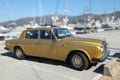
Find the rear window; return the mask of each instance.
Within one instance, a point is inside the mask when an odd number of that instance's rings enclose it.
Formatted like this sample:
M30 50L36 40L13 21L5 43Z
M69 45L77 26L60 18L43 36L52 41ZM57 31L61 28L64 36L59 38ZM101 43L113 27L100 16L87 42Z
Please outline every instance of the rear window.
M26 39L38 39L38 30L32 30L28 31L26 35Z

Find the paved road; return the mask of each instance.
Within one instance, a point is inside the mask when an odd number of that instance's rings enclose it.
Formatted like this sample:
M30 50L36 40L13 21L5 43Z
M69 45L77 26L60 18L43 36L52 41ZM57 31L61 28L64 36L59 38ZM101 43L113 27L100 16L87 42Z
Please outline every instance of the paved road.
M102 75L103 69L104 64L108 63L111 59L119 56L120 52L120 42L119 44L120 36L120 30L116 31L110 31L106 32L94 33L78 35L76 36L83 37L100 38L105 38L109 43L109 48L111 52L110 56L108 58L105 62L100 63L95 66L92 66L90 69L82 71L77 71L70 68L63 62L51 60L42 59L38 58L30 57L25 60L18 60L16 59L14 54L8 52L3 49L4 47L4 43L0 43L0 76L0 80L97 80L98 77Z

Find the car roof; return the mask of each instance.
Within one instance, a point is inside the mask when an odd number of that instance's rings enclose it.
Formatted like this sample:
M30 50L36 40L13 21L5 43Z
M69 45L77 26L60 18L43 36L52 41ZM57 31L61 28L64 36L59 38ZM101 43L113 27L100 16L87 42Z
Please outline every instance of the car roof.
M47 30L60 29L64 29L60 27L38 27L36 28L27 28L27 30Z

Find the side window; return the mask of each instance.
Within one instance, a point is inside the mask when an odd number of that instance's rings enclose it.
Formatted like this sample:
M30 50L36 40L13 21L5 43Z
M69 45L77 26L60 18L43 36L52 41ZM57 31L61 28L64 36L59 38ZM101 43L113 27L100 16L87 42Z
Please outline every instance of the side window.
M26 35L26 39L38 39L38 30L31 30L27 32Z
M51 39L51 31L47 30L40 30L40 39Z

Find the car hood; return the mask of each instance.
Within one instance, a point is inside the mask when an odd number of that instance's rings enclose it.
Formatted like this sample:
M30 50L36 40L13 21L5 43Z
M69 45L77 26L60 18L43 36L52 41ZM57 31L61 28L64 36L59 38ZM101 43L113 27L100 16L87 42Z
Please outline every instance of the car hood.
M63 42L73 44L80 44L93 45L99 46L102 45L103 40L99 39L87 38L73 37L68 37L70 38L65 38L60 41L61 42Z

